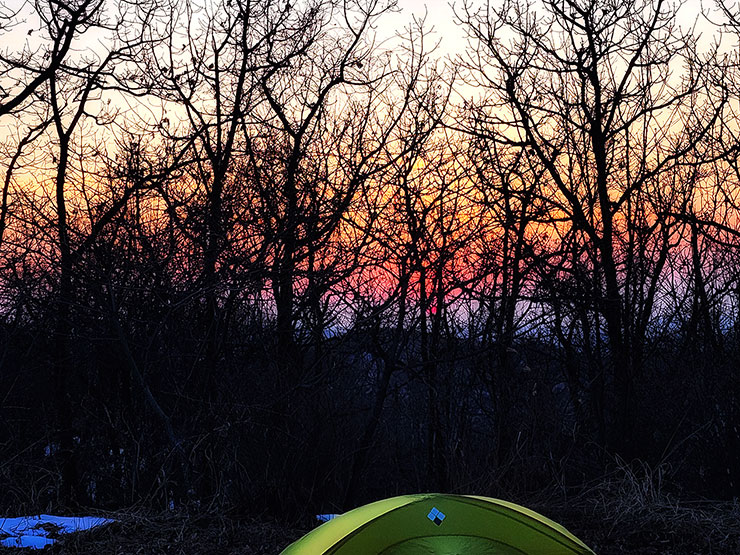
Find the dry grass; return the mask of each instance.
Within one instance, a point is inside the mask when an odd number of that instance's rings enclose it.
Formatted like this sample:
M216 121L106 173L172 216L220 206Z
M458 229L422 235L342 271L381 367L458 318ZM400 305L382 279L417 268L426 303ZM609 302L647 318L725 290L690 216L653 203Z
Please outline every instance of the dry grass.
M699 554L740 555L740 506L738 502L695 501L691 502L680 501L666 491L665 485L670 471L668 466L651 467L643 463L625 464L621 462L615 470L569 503L550 512L586 542L599 555L635 554L658 555L692 555Z
M695 506L683 506L655 504L649 510L646 506L630 518L621 518L615 521L597 511L576 520L570 528L600 555L634 554L657 555L696 555L700 554L733 555L740 553L740 507L735 503L712 503L706 502Z

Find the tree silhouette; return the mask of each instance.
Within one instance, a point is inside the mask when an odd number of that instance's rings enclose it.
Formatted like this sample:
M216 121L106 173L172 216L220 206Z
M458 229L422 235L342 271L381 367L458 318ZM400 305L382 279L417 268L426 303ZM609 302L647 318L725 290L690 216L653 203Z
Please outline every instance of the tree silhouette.
M640 201L665 185L663 179L712 134L727 103L727 93L718 84L711 54L705 59L698 55L693 35L675 30L675 10L664 2L653 3L637 1L603 4L573 0L545 1L545 15L535 15L533 7L523 2L506 2L502 6L477 9L466 3L458 13L476 47L466 63L475 82L489 90L491 111L487 121L501 143L521 148L536 156L546 171L548 187L539 194L550 199L550 213L559 215L581 234L592 271L598 276L594 302L608 334L614 392L613 423L608 443L630 457L634 430L635 382L641 374L645 326L655 300L654 291L664 264L666 243L659 247L652 260L641 259L648 277L645 287L629 290L629 267L636 267L637 244L620 251L624 221L651 209L636 207ZM671 78L671 68L683 62L688 68L680 80ZM632 314L631 293L638 293L643 317ZM655 225L669 225L668 217Z

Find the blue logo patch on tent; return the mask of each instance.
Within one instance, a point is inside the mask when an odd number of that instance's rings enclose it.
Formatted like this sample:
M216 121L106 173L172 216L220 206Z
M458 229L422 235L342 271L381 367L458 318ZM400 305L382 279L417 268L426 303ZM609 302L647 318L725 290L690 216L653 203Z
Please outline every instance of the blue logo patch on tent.
M443 521L446 517L446 515L440 511L434 506L427 516L434 524L438 526L442 524Z

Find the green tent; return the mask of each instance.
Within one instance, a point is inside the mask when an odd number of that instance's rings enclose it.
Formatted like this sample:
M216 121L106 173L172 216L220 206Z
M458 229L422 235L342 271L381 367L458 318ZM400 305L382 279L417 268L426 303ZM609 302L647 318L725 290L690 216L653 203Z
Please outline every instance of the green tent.
M420 494L396 497L375 502L347 512L323 524L286 548L281 555L594 555L589 548L562 526L533 511L509 502L483 497L460 495Z

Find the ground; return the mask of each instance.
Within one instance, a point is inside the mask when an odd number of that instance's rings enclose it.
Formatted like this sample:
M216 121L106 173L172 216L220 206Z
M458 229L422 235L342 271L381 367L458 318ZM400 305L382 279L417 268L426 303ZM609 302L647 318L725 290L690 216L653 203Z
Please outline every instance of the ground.
M561 523L582 539L599 555L635 554L654 555L738 555L740 551L740 505L736 503L697 503L689 505L653 504L615 512L614 506L592 500L567 506L538 506L534 508ZM284 547L307 531L310 521L291 525L267 519L209 516L192 516L170 513L159 515L129 512L105 515L118 521L114 524L61 538L56 544L39 551L12 548L0 549L0 554L19 555L28 553L102 555L146 554L161 555L277 555ZM619 505L623 510L630 507Z

